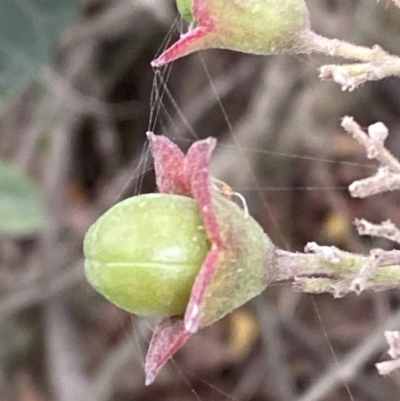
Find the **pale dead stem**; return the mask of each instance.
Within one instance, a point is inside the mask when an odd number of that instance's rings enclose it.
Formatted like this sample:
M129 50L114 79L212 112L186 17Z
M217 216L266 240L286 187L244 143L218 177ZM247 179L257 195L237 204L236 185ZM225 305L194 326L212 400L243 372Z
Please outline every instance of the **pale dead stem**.
M388 353L392 360L381 362L376 364L378 371L381 375L387 375L391 373L396 369L400 368L400 331L385 331L385 338L388 343L390 348L389 347Z
M334 57L338 57L349 60L355 60L360 62L356 63L337 65L338 64L325 65L320 68L320 78L324 80L332 80L340 85L343 90L353 90L359 86L367 82L380 80L386 77L393 76L400 76L400 57L388 53L379 46L367 47L355 45L345 41L323 37L308 30L304 32L304 39L307 44L307 49L309 53L318 52ZM393 3L400 8L400 0L393 0Z
M316 293L327 292L333 292L337 296L341 296L351 291L361 292L367 289L379 290L384 288L399 287L400 261L400 252L396 250L388 251L377 249L370 250L370 256L364 256L346 253L334 247L325 247L312 243L307 245L306 250L320 256L320 262L327 267L327 277L297 277L295 286L301 291ZM393 184L400 180L400 163L385 147L384 142L388 135L388 129L381 123L377 123L370 126L366 132L350 117L345 117L342 122L342 126L351 136L365 148L368 158L377 160L380 164L378 171L375 175L352 183L349 188L352 197L365 197L400 188L400 186ZM327 371L300 400L317 400L322 394L326 394L333 388L335 380L342 381L347 381L355 374L355 364L361 366L360 361L365 362L371 355L370 350L382 346L382 341L378 341L381 331L366 339L366 343L370 349L365 353L366 348L362 345L350 354L345 361L338 363L337 373ZM355 222L356 227L359 234L385 238L400 244L400 230L389 220L376 225L366 220L362 219ZM390 348L388 352L392 360L376 364L379 374L389 374L400 367L400 331L386 331L385 336ZM342 269L360 267L358 273L351 279L340 279L335 282L333 277L335 268L338 268L338 277L342 277ZM384 279L385 285L377 277L378 273L386 270L387 275ZM398 325L398 316L394 323L389 325L392 329ZM307 265L308 269L315 261L311 260ZM299 261L293 260L293 264L298 265ZM303 258L305 253L297 256ZM290 259L295 257L287 255Z
M351 291L359 292L370 289L378 290L384 288L373 284L378 272L388 268L393 272L385 277L387 288L399 286L398 280L400 271L400 252L396 250L388 251L372 249L369 256L348 254L334 247L325 247L312 243L307 245L305 251L312 253L320 258L320 263L326 267L328 277L297 277L295 286L301 291L317 293L324 292L332 292L337 296L341 296ZM317 44L315 50L327 54L357 60L363 62L358 64L338 65L325 65L320 70L320 78L331 79L340 84L343 90L352 90L365 82L377 80L393 75L400 76L400 58L389 54L377 46L370 49L335 40L326 39L312 33L311 41ZM377 160L380 164L374 176L353 182L349 187L351 196L363 198L400 188L400 162L386 148L384 143L388 135L388 130L384 124L379 122L370 126L366 133L350 116L342 119L342 127L359 143L364 147L368 158ZM309 401L321 399L341 382L352 380L359 369L383 344L380 329L369 337L344 360L337 363L320 378L298 401ZM376 364L379 374L388 375L400 367L400 331L391 331L398 326L398 315L386 321L385 336L390 347L388 353L392 360ZM400 244L400 230L389 220L376 225L364 219L356 219L355 224L358 234L384 238ZM361 268L353 278L343 278L342 272L337 272L340 279L335 281L333 272L330 268L356 267L361 260ZM305 258L307 254L298 254L296 261L294 255L284 252L280 256L292 262L292 268L298 268L300 259ZM400 0L393 0L396 6L400 8ZM313 258L307 268L314 262L318 264Z
M349 188L350 192L353 197L365 197L384 192L396 189L400 189L400 163L385 147L384 142L388 135L388 129L380 122L369 127L368 134L364 132L358 124L350 117L345 117L342 122L342 125L348 133L354 137L359 143L365 147L368 157L376 159L380 162L380 166L376 174L372 177L354 182ZM400 231L390 220L377 224L371 223L364 219L354 221L359 234L385 238L400 244ZM385 336L390 348L388 353L392 360L379 363L376 366L380 374L385 375L389 374L400 367L400 331L386 331ZM400 252L396 250L390 251L386 251L377 249L375 252L376 260L386 264L399 263L400 259ZM364 282L368 280L374 272L376 265L367 265L361 270L359 279Z
M358 255L342 251L335 247L320 246L314 243L310 243L305 248L306 254L295 254L283 251L278 251L278 265L286 265L288 277L299 272L295 278L295 288L303 292L318 293L331 292L338 297L353 292L359 293L368 289L376 291L400 287L400 251L396 250L387 251L380 249L372 249L369 255ZM349 188L352 197L365 197L400 188L392 185L393 181L400 180L400 163L385 147L384 142L388 134L387 128L381 123L372 124L365 133L351 117L345 117L342 122L343 128L358 142L364 147L369 158L377 160L380 164L378 171L375 175L352 183ZM359 235L366 235L388 239L400 244L400 230L389 220L376 225L364 219L355 222ZM400 331L388 331L384 334L390 346L389 355L393 360L376 364L380 374L388 374L400 367ZM301 400L319 399L317 395L325 391L332 386L332 379L325 374ZM346 370L339 364L343 380L347 378ZM284 270L280 269L281 275Z
M324 80L332 80L340 85L342 89L351 91L363 84L367 82L380 80L386 77L400 75L400 57L388 53L379 46L374 46L371 48L360 46L344 41L336 39L331 39L318 35L312 31L306 30L303 35L303 39L307 45L306 48L308 53L322 53L332 57L339 57L344 59L360 61L360 63L354 63L338 65L337 64L325 65L320 68L320 78Z

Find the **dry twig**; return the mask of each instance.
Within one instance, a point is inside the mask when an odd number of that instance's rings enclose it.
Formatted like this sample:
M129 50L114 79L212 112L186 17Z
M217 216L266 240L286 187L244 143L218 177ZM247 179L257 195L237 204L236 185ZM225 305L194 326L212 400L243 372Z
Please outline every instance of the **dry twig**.
M390 348L389 347L388 353L392 360L379 363L376 364L376 367L381 375L387 375L391 373L395 370L400 368L400 331L385 331L385 336Z

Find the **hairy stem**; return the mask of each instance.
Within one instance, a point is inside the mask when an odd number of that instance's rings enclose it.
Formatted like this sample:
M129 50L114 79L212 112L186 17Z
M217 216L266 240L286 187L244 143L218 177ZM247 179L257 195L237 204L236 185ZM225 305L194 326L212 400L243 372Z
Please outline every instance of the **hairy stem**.
M272 282L287 280L294 280L296 289L306 292L317 293L330 292L339 297L351 292L357 292L368 289L377 291L400 286L400 265L396 264L384 265L378 265L376 256L372 251L370 255L356 254L342 251L334 247L320 247L312 243L305 248L309 253L290 252L278 249L274 251L273 264L266 266ZM365 267L369 265L376 265L368 279L361 289L357 287L357 280Z

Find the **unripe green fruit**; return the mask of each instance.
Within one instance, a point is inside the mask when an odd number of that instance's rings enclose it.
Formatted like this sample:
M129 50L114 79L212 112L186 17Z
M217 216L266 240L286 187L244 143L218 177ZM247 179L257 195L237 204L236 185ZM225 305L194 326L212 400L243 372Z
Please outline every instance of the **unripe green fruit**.
M216 23L219 30L225 33L221 43L222 47L230 48L248 53L264 55L296 50L302 45L302 40L298 34L309 26L309 14L304 0L209 0L209 11Z
M211 49L228 49L248 53L263 55L278 54L288 52L294 53L303 52L308 52L310 44L306 38L310 33L309 13L304 0L176 0L179 11L184 18L191 22L195 19L195 24L191 24L191 29L174 44L166 50L151 64L155 67L160 67L177 59L200 50Z
M183 19L190 23L193 22L194 18L192 12L193 0L177 0L176 2L178 10Z
M87 279L94 288L111 302L128 311L139 315L152 316L171 316L184 313L188 302L193 284L210 247L210 242L204 229L200 214L194 200L190 198L177 195L161 194L149 194L130 198L119 203L109 210L95 222L86 235L84 243L84 252L86 257L85 270Z

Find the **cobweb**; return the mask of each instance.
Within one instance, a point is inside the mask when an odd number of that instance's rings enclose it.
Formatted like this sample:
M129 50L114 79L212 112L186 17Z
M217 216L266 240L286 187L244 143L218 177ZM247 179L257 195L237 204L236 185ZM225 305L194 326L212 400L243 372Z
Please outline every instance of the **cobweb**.
M333 210L331 220L325 221L328 241L337 239L341 234L345 240L350 229L343 220L349 218L344 203L335 207L335 202L344 202L347 185L337 182L330 169L346 170L362 172L373 167L355 151L349 155L342 149L343 153L321 152L322 157L316 156L321 147L317 140L316 148L298 146L278 147L272 146L272 150L265 146L269 142L251 139L252 146L248 146L243 130L243 119L232 123L232 118L224 105L220 94L221 88L209 68L210 58L205 59L204 54L198 54L195 62L201 65L206 78L207 88L201 90L213 95L212 100L221 116L217 124L224 133L215 153L218 160L213 171L214 175L230 184L229 177L234 177L233 189L243 194L256 215L261 217L261 223L268 226L281 246L291 251L295 245L288 237L288 231L281 222L276 201L271 201L271 193L286 193L293 197L316 192L317 197L334 197L326 202ZM285 330L278 318L279 308L287 309L288 317L282 324L288 326L291 317L298 321L297 309L309 303L311 312L307 319L314 322L320 335L313 334L323 350L322 361L327 365L317 368L324 370L333 366L341 374L340 361L344 351L337 337L331 341L332 323L326 324L327 309L332 303L331 299L324 298L321 312L318 297L293 294L287 284L274 286L272 297L264 296L245 309L266 320L258 325L271 325L266 330L261 329L260 339L266 343L258 347L269 348L270 353L265 352L266 359L273 353L273 362L265 362L263 369L277 369L278 376L266 371L265 380L277 379L276 383L266 384L266 388L279 399L285 400L312 401L312 392L307 390L313 386L312 381L306 385L299 379L291 379L289 371L293 369L291 351L272 348L285 346L284 340L280 338ZM167 135L185 150L194 141L213 134L213 132L199 132L193 123L195 111L186 109L180 102L179 96L171 92L169 85L173 73L174 63L163 68L154 70L154 80L152 89L148 130ZM191 368L187 361L182 364L179 355L169 363L168 369L174 371L175 381L186 387L187 392L179 399L196 400L239 400L244 399L237 393L256 396L260 391L245 391L236 383L227 384L222 380L213 381L208 375ZM311 179L309 184L296 184L289 180L283 186L273 180L268 185L268 180L260 178L254 158L274 161L287 169L287 160L292 168L302 168L309 163L307 170L322 170L322 178L317 174L316 184ZM144 175L152 168L148 145L143 147L138 167L132 179L135 183L134 193L140 194ZM342 378L336 391L334 400L357 400L352 387ZM138 358L143 362L144 357L141 339L143 334L138 332L133 340ZM235 179L235 173L239 170L230 170L227 164L240 164L240 169L246 170L245 179ZM183 29L180 21L176 21L159 51L167 47L175 29ZM294 59L298 62L316 69L317 61L310 59ZM289 87L284 84L280 86L295 96L299 84L295 82ZM151 324L145 322L146 338L151 330ZM284 291L292 293L279 300L279 294ZM274 126L268 123L264 133L273 137L267 130ZM282 112L271 99L275 111ZM353 386L358 390L361 384L357 383ZM339 344L340 351L336 351L335 344ZM252 348L258 348L255 341ZM329 230L334 233L329 238ZM316 382L319 374L314 374ZM205 336L201 332L196 336ZM185 86L185 79L180 83ZM278 366L273 364L278 361Z

